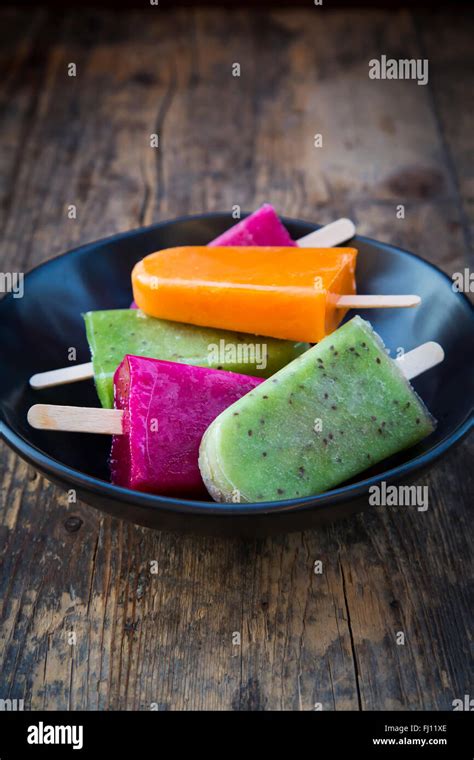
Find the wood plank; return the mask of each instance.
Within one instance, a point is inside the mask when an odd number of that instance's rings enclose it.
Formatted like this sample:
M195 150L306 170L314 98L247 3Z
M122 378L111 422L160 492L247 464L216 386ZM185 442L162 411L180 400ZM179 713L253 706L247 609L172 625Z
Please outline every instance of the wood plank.
M429 481L431 505L426 514L401 508L374 512L326 529L252 543L163 535L101 517L92 508L66 504L63 496L10 454L7 476L24 499L35 499L34 523L17 500L9 505L3 548L8 558L1 589L7 612L2 628L5 634L1 673L11 681L10 697L31 699L32 708L149 709L152 702L164 709L312 709L319 701L325 709L357 709L352 645L356 654L361 705L364 709L403 708L449 709L450 701L468 687L468 673L464 671L468 637L467 583L468 489L465 473L472 450L461 448L435 470ZM68 645L67 631L77 633L77 645ZM316 559L324 564L321 576L312 572ZM396 645L396 632L405 632L405 646ZM241 647L232 645L232 636L241 633ZM149 573L150 561L158 562L157 575ZM454 498L442 496L446 482Z
M472 118L470 118L470 103L472 99L472 89L470 83L473 74L472 47L472 14L452 14L448 22L444 13L438 11L428 14L420 10L416 15L416 24L421 48L430 63L430 70L432 101L432 108L436 118L445 156L445 161L450 167L454 179L455 191L460 211L460 219L467 265L473 266L474 258L473 242L474 238L474 152L472 141Z

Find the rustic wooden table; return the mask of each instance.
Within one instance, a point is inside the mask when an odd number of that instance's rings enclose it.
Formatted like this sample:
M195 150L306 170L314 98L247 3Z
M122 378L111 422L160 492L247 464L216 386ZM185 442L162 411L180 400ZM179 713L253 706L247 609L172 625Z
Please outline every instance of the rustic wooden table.
M473 206L472 122L468 122L469 72L472 68L472 18L458 12L280 10L267 12L200 10L163 11L155 7L142 12L13 10L0 11L1 179L2 270L24 270L83 242L173 216L241 206L246 211L269 199L282 213L325 223L342 214L354 218L361 233L412 249L451 273L467 265ZM377 510L318 531L249 542L163 535L114 520L82 504L68 505L65 494L44 480L5 447L0 448L1 542L3 551L0 698L24 699L26 708L307 710L452 709L452 701L469 693L468 577L473 444L466 441L423 477L430 489L430 509L424 513L404 508ZM381 55L429 59L430 84L368 79L368 60ZM149 148L151 133L159 133L160 149ZM68 205L77 205L77 219L68 219ZM323 135L323 148L314 147L314 134ZM67 76L69 63L76 63L77 77ZM398 204L405 205L405 219L396 218ZM232 64L241 64L241 77L232 76ZM322 561L323 574L313 573L316 560Z

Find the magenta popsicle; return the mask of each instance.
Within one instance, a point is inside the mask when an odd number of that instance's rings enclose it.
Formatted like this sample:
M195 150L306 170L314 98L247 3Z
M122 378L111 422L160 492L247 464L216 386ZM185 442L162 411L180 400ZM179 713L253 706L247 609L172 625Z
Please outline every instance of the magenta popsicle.
M112 480L115 484L135 490L166 495L198 497L206 493L198 466L198 456L201 439L207 427L225 409L261 383L262 379L229 372L127 355L117 369L114 378L116 408L124 410L123 427L124 434L113 437L110 463Z
M292 239L273 208L270 204L264 204L263 206L227 230L207 245L212 246L280 246L286 247L298 245Z

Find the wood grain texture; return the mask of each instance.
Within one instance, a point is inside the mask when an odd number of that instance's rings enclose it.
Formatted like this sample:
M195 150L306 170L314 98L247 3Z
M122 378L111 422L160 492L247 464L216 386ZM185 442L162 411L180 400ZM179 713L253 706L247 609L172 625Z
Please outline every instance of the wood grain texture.
M356 219L360 232L413 249L451 273L466 263L472 227L472 140L465 112L468 84L462 73L472 64L468 19L462 12L343 11L321 15L318 10L239 12L182 9L171 12L41 11L0 11L0 224L3 239L1 269L24 270L79 243L176 215L230 209L235 203L248 210L269 199L284 214L326 222L343 215ZM377 509L319 531L248 542L160 534L113 520L69 499L4 447L0 448L1 578L0 698L24 698L26 707L54 709L133 709L306 710L451 709L452 700L470 692L468 580L471 574L469 539L473 444L466 441L419 481L429 486L430 504L426 513L406 508ZM429 56L431 77L427 88L412 82L378 82L367 79L368 60L383 53L397 57ZM77 63L77 78L66 76L69 62ZM395 218L398 203L406 205L405 220ZM68 204L77 205L77 220L67 218ZM149 147L152 133L159 134L160 150ZM231 77L234 62L241 63L241 78ZM314 134L323 134L323 148L314 148ZM397 644L397 633L405 633L405 645Z

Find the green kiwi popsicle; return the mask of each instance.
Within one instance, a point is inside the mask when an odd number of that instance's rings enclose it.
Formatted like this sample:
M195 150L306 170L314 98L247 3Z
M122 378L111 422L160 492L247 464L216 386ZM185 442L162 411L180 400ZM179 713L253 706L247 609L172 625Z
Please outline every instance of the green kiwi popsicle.
M113 408L113 377L116 369L127 354L225 370L260 377L268 377L309 348L309 344L209 328L152 318L135 309L121 309L117 310L93 311L84 314L87 337L92 357L94 376L97 392L103 407Z
M215 500L251 502L272 501L314 495L334 487L387 457L418 442L434 430L436 423L398 366L387 354L382 341L368 322L357 316L233 404L212 422L202 439L199 462L202 476L208 490Z

